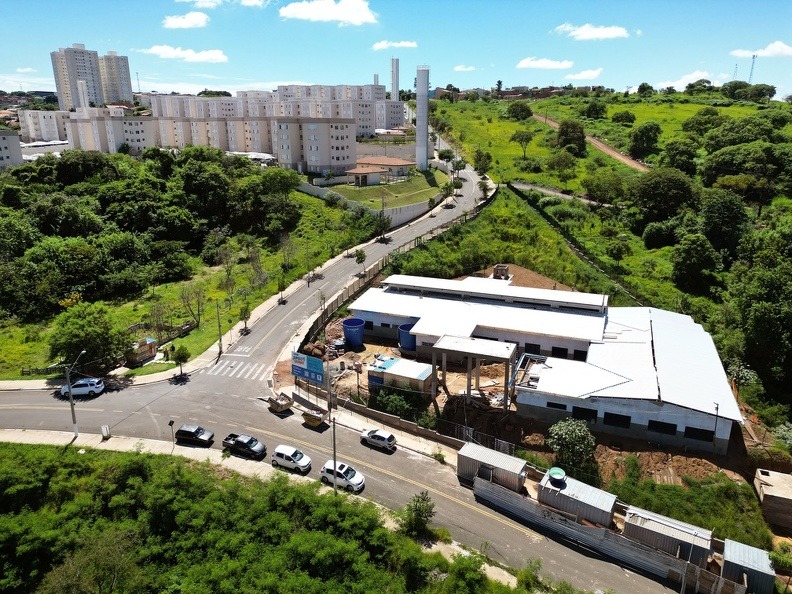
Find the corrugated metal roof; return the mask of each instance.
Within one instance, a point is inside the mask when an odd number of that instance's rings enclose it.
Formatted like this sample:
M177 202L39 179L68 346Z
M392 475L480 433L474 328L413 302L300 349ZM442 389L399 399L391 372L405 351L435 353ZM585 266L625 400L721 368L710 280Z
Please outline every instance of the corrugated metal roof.
M518 474L524 471L526 465L526 461L473 443L467 443L458 451L458 456L466 456L477 461Z
M562 484L557 485L553 482L551 482L549 474L546 472L540 483L541 488L552 489L557 491L564 496L571 499L576 499L588 506L594 508L604 511L611 514L616 502L616 496L612 494L567 476Z
M434 345L434 349L472 354L486 359L499 360L506 360L513 359L517 346L516 344L509 342L502 342L495 340L481 339L447 335L443 335Z
M629 506L625 514L625 522L640 526L657 533L673 537L679 541L684 542L709 550L710 548L712 535L711 531L648 511L640 508Z
M764 573L775 575L775 571L770 560L768 552L764 550L731 540L725 538L724 552L723 556L725 562L730 562L743 567L748 568Z
M426 380L431 374L433 365L399 358L390 366L386 369L386 373L402 377L411 378L419 380Z

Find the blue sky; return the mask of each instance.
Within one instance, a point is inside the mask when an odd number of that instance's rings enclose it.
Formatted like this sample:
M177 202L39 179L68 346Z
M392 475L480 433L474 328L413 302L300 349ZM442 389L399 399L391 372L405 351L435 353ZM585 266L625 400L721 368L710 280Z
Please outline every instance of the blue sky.
M4 49L0 71L0 90L54 90L50 52L79 42L102 55L112 50L129 57L133 90L194 93L206 88L222 90L272 90L279 84L367 84L375 77L390 90L392 56L400 59L400 89L413 88L417 65L430 66L430 86L493 87L501 79L505 88L520 85L603 85L620 91L646 81L656 87L673 86L682 91L687 83L704 77L719 85L732 79L747 80L756 54L752 82L776 85L778 100L792 93L792 0L542 0L136 0L38 0L24 19L19 12L0 33ZM3 15L15 14L19 1L0 0Z

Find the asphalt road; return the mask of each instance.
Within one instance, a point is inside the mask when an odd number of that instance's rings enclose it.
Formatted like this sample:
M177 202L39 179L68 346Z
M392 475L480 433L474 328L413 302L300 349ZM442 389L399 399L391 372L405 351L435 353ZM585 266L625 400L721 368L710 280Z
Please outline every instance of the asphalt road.
M77 417L81 431L99 434L101 425L108 425L114 434L171 441L170 419L176 426L188 422L200 423L216 433L215 449L227 433L245 431L263 440L270 451L281 442L302 448L313 460L312 476L317 477L320 466L332 456L332 429L318 431L305 427L299 414L280 417L270 412L265 401L270 392L267 382L283 349L290 343L298 329L318 310L320 290L329 301L362 271L352 258L339 257L320 268L322 278L309 284L303 280L286 290L287 303L273 306L257 319L251 320L251 333L239 337L221 356L182 383L165 382L143 385L112 388L97 398L77 400ZM391 455L368 448L359 443L359 420L345 419L343 412L337 415L336 439L337 459L350 463L368 478L364 496L393 509L403 507L414 493L427 490L436 504L435 524L448 528L456 540L487 555L494 560L521 569L529 558L542 558L543 572L556 581L565 580L577 587L596 592L609 589L620 594L644 594L675 591L585 550L538 533L474 501L472 491L460 485L453 470L424 455L401 448ZM67 402L50 390L0 393L0 428L72 431ZM435 216L428 216L388 233L388 243L373 242L365 246L367 266L401 245L472 208L481 195L476 174L469 166L462 174L466 181L455 208L435 208Z

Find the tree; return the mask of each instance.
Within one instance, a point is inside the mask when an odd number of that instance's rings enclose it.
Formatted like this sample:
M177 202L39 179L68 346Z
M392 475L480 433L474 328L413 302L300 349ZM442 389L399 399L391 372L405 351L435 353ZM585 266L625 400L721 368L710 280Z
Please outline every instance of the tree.
M359 265L363 265L365 262L367 257L366 253L362 248L358 248L354 254L356 263ZM365 266L362 271L361 276L365 276Z
M519 121L523 121L533 116L533 112L527 102L523 101L512 101L507 108L507 117Z
M458 554L454 556L449 568L448 573L439 591L442 594L484 594L487 590L487 578L482 570L483 562L482 558L478 555L466 554Z
M589 470L595 464L594 457L596 442L585 421L571 418L567 418L556 423L549 428L546 443L555 452L555 463L569 472L575 469Z
M693 292L701 292L708 288L712 282L714 273L720 262L718 255L706 237L701 233L685 235L673 250L671 256L672 269L671 280L681 289Z
M635 122L636 116L631 112L626 110L622 110L614 113L611 119L614 123L631 124Z
M191 355L188 349L182 344L175 348L172 355L172 359L175 363L179 364L180 370L180 376L184 376L183 368L183 364L187 363L190 359Z
M429 523L435 514L434 509L435 505L427 491L422 491L418 494L414 495L397 516L397 521L400 530L409 536L415 538L424 535L427 531Z
M589 198L601 204L616 204L624 198L625 194L625 185L621 175L614 170L603 168L599 168L582 180L582 184L586 191Z
M479 180L478 184L477 185L479 189L482 193L482 200L486 200L488 196L489 186L489 184L487 180Z
M590 119L605 119L607 112L607 107L605 103L600 100L593 99L584 104L579 113L582 117L586 117Z
M503 81L501 80L497 80L496 82L496 86L495 88L497 96L500 98L502 92L503 86Z
M677 169L691 176L695 175L697 168L695 159L697 159L698 149L695 143L688 139L677 139L668 142L665 147L660 159L660 165L664 167L669 167Z
M575 176L575 170L577 162L574 156L565 150L560 150L553 153L547 160L547 168L555 172L559 180L564 184L570 180Z
M682 130L688 133L699 136L703 136L706 132L719 126L729 118L721 115L715 107L703 107L693 116L682 123Z
M653 87L649 83L643 82L638 86L637 90L637 94L642 97L649 97L653 95L655 91Z
M586 147L585 134L583 126L578 120L567 119L560 122L554 143L555 147L564 149L570 152L577 157L583 157L586 153Z
M618 263L621 263L621 260L632 253L632 249L625 234L620 234L607 243L605 250L607 255Z
M460 171L464 170L467 166L467 162L462 158L457 158L452 161L451 166L454 176L458 177Z
M247 335L249 331L247 323L251 316L251 308L248 302L244 301L240 307L239 316L240 320L244 323L243 333Z
M206 292L204 287L194 282L181 285L180 291L180 299L182 304L195 323L196 327L200 327L200 325L206 301Z
M716 251L724 251L731 257L736 255L737 247L748 227L748 219L743 201L740 196L727 190L711 189L704 189L701 195L701 230Z
M629 151L630 155L636 158L640 158L656 151L659 138L662 131L658 123L653 121L648 121L638 126L631 131L630 136Z
M536 132L534 130L524 129L515 131L510 138L510 142L516 142L521 148L523 152L523 159L527 158L526 157L527 146L528 146L534 137Z
M477 148L474 154L473 162L475 171L481 176L485 176L490 169L493 159L492 155L488 152L481 149Z
M744 201L757 207L758 209L757 216L758 220L762 215L762 208L770 203L777 192L773 184L764 178L759 178L753 175L741 174L736 175L728 175L720 177L713 183L712 187L718 189L722 189L730 191L742 197Z
M109 309L103 304L82 302L74 305L58 316L55 320L49 342L50 357L69 363L75 361L84 349L85 353L80 360L82 366L97 373L101 373L111 369L129 348L132 343L132 337L126 329L114 327Z
M719 89L719 90L722 95L731 99L735 99L737 91L750 87L749 83L744 81L735 80L724 83Z
M442 149L438 151L438 157L441 161L445 162L449 172L450 172L450 167L448 167L449 163L455 158L455 154L453 149L448 148Z
M629 188L630 194L637 206L642 210L645 222L662 221L669 219L678 214L685 207L693 206L697 196L691 179L679 170L670 168L656 168L634 179Z

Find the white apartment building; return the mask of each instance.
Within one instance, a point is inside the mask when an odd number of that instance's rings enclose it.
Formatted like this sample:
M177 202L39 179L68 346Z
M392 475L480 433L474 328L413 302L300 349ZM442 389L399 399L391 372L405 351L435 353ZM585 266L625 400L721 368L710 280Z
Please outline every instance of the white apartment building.
M133 100L128 58L110 50L107 55L99 57L96 51L86 50L84 44L73 44L71 48L63 48L51 53L53 70L60 109L66 111L78 108L88 108L92 102L95 107L108 103ZM78 89L78 80L85 83L89 104L84 104Z
M116 153L123 143L129 145L131 154L138 154L146 148L160 146L159 135L159 129L156 122L148 117L125 117L123 108L87 108L72 112L68 121L68 132L69 148L77 148L85 150Z
M15 131L0 129L0 169L5 169L9 167L23 164L23 158L21 150L19 134Z
M110 104L117 102L133 102L133 95L128 58L127 56L120 56L114 51L109 51L107 55L99 57L99 65L102 88L105 103Z
M77 85L78 81L84 81L87 87L88 97L96 106L102 105L104 101L98 54L92 50L86 50L84 44L75 44L70 48L61 48L57 51L51 53L51 57L59 105L59 109L66 111L79 107L89 107L89 105L80 105L80 98Z
M66 111L49 111L27 110L19 110L20 134L22 142L67 140L67 134L70 112Z

